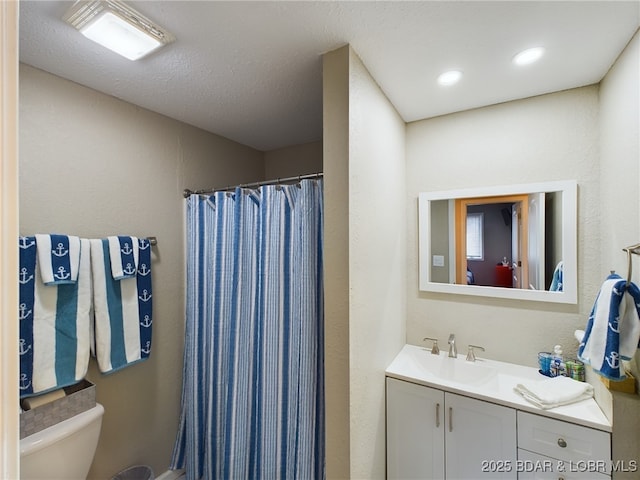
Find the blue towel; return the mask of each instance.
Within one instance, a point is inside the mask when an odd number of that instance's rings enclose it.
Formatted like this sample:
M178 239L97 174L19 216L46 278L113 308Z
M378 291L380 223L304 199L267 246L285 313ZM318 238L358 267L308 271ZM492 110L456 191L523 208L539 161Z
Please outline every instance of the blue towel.
M91 239L91 258L94 292L94 351L100 371L104 373L112 373L149 357L151 349L152 315L151 248L147 239L136 239L136 248L139 256L137 274L134 278L113 279L109 239Z
M88 240L79 239L81 249L84 253L79 256L77 280L75 284L60 284L46 285L43 281L40 269L36 238L32 236L19 238L19 309L18 313L20 338L19 348L20 356L20 397L24 398L77 383L85 377L88 368L90 347L91 289L89 246Z
M563 291L563 263L561 260L557 265L554 271L550 288L550 291Z
M116 280L135 277L138 264L138 240L136 237L122 236L112 236L107 238L108 242L112 276Z
M44 284L49 285L73 284L77 282L80 254L80 237L52 234L36 234L35 238L36 242L40 273Z
M640 339L640 291L634 283L628 283L618 275L614 274L608 277L602 285L590 314L583 338L578 349L578 358L585 363L591 365L594 370L601 375L612 380L621 380L627 377L620 365L620 360L630 360L634 355L638 347Z

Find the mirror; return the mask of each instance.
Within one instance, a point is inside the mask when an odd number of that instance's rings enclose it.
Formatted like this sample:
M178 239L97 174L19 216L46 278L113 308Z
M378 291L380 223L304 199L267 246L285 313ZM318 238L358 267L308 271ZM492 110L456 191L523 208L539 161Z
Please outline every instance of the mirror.
M423 193L419 193L419 260L420 290L426 291L573 304L577 303L577 184L574 180L478 188Z

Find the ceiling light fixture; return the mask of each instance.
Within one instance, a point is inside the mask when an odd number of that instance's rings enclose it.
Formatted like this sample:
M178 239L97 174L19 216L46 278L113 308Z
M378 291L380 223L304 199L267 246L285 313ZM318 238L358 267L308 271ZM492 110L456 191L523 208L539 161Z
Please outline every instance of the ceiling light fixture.
M130 60L137 60L147 55L161 47L174 41L175 37L170 33L127 5L118 0L94 0L86 1L78 0L67 12L62 18L86 37L119 54Z
M452 85L456 83L460 80L462 76L462 71L453 70L442 73L437 80L439 84L444 86L448 86Z
M544 47L533 47L535 48L530 48L523 51L514 56L513 61L516 65L527 65L533 63L541 58L544 53Z

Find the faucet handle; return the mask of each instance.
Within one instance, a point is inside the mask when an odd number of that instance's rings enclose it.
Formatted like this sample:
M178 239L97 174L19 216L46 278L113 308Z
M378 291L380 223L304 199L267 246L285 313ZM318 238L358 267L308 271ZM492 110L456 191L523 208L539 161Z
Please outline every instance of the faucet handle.
M466 361L473 362L477 361L476 360L474 349L478 349L484 352L485 350L483 347L475 345L469 345L468 348L468 353L466 359Z
M434 338L426 337L422 340L425 341L432 341L433 343L431 351L432 356L433 355L439 355L440 351L438 345L438 340Z

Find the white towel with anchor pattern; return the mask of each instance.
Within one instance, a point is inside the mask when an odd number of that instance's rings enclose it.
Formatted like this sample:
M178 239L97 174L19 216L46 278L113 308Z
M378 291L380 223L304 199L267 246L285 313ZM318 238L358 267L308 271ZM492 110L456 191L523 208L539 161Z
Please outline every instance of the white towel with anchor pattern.
M94 325L92 347L101 373L111 373L146 359L151 352L152 312L151 249L149 240L133 237L124 237L135 239L137 253L136 257L137 267L134 275L119 279L114 278L112 266L111 239L123 237L110 237L106 239L90 239L93 286Z
M114 279L118 280L135 277L138 264L138 238L129 236L109 236L107 239L108 241L111 266L111 272Z
M591 365L594 371L603 376L612 380L622 380L626 377L624 368L621 368L621 360L630 360L638 349L640 338L640 289L632 282L628 282L616 274L611 274L605 281L601 287L590 314L583 337L578 350L578 358L585 363Z
M87 372L90 354L91 296L90 250L88 240L78 238L78 259L76 269L76 282L45 284L42 269L51 271L51 261L49 252L41 257L36 251L42 247L50 251L52 246L48 239L43 243L37 241L35 236L19 238L19 308L18 312L19 330L20 377L19 381L20 397L23 398L71 385L83 379ZM53 248L58 248L58 242L54 239Z
M81 245L79 237L55 234L35 234L37 249L39 268L43 283L47 285L74 284L77 280L79 270L80 252Z

